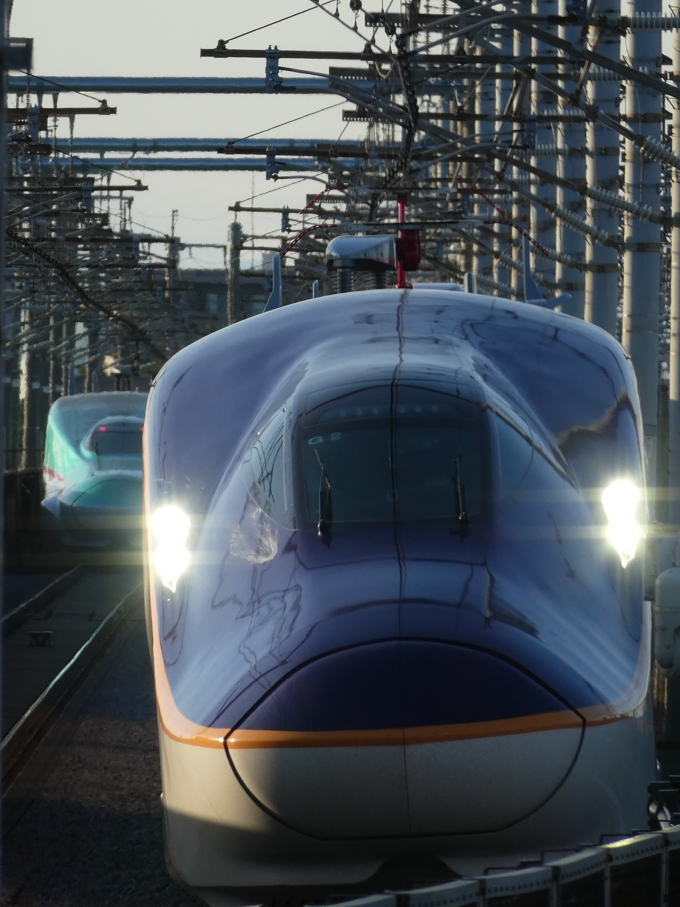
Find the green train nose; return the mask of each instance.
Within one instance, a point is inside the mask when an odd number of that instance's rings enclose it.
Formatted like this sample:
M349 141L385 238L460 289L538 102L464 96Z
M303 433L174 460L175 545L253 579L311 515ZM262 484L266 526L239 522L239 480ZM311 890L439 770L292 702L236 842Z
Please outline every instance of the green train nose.
M141 472L130 471L125 473L98 474L66 491L61 498L61 512L66 529L82 538L84 534L107 538L113 533L137 533L141 528L142 488Z

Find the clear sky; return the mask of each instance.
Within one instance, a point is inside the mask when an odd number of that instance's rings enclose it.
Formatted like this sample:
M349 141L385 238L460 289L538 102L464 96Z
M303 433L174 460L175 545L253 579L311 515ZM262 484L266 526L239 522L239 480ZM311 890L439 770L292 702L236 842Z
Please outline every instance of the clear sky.
M361 39L306 0L197 0L64 0L14 0L11 35L34 38L34 73L47 76L264 76L264 60L220 60L199 57L201 47L214 47L220 38L226 39L308 7L308 13L235 41L233 47L264 48L271 43L287 49L298 48L362 50ZM119 111L115 117L86 116L76 120L75 136L239 138L341 100L332 96L307 96L296 99L282 96L112 95L106 100ZM303 206L306 194L322 188L314 181L293 186L265 181L264 175L217 173L141 173L141 178L150 191L136 194L132 218L142 226L169 232L172 209L179 209L178 232L184 241L224 243L232 216L227 206L255 194L285 185L256 204ZM335 141L343 129L341 106L267 133L274 137L306 137ZM185 252L183 266L206 266L222 264L222 255L216 250L196 249L192 263ZM253 226L256 233L264 233L280 225L279 215L257 215ZM299 61L300 67L326 72L328 66L321 61ZM73 95L61 95L60 105L94 103ZM361 137L363 126L350 123L343 138ZM342 18L353 21L348 0L338 0ZM240 216L245 232L251 232L250 215ZM68 123L63 119L59 131L68 136Z

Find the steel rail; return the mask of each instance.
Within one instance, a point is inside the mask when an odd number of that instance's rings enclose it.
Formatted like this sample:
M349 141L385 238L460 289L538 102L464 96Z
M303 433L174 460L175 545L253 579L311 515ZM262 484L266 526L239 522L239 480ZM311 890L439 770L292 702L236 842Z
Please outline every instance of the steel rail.
M69 588L83 575L85 569L82 565L78 565L62 575L58 577L47 586L6 614L2 615L2 633L4 637L14 630L35 613L40 610L62 592Z
M6 735L1 744L3 780L13 774L26 754L54 716L65 699L93 665L97 657L114 636L131 608L142 600L142 585L141 583L118 603L71 659Z

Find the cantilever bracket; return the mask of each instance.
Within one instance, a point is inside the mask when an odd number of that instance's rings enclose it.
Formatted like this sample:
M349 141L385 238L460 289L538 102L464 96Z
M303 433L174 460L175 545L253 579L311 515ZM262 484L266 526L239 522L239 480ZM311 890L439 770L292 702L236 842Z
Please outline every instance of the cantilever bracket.
M266 88L272 91L277 91L282 85L282 79L280 75L279 66L280 52L277 46L270 45L265 52L265 80Z

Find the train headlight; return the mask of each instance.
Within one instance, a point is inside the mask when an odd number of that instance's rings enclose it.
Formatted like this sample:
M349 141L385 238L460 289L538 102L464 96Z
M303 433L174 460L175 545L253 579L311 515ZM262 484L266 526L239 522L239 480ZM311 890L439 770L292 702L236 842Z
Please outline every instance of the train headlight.
M151 516L150 527L155 542L152 555L153 565L158 574L162 584L174 592L179 578L190 564L190 554L186 544L192 524L188 516L178 505L167 504L159 507Z
M630 479L616 479L602 492L601 500L608 522L606 534L609 541L618 553L624 568L635 557L637 546L642 536L642 528L636 518L636 512L641 496L640 489Z

